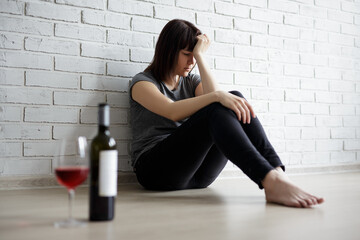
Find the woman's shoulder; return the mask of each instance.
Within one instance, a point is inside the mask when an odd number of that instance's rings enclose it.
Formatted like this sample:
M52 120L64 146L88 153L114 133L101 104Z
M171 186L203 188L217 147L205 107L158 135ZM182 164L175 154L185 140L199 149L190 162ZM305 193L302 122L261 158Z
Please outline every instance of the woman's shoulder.
M131 85L133 85L138 82L141 81L146 81L154 83L156 85L158 85L158 83L156 79L154 77L150 72L144 72L146 71L138 73L132 78Z

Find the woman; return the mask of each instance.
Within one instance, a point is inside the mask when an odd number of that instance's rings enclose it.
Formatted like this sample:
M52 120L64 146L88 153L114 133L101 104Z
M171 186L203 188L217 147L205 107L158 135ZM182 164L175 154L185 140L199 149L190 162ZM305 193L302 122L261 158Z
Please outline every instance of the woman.
M312 196L291 183L284 173L284 166L265 135L264 131L251 106L239 92L229 92L220 91L210 70L204 59L204 55L210 44L209 38L189 22L176 19L167 23L160 34L156 45L155 54L152 62L145 71L138 74L134 77L130 85L130 96L131 118L133 135L132 150L133 164L139 183L147 189L158 190L175 190L207 187L217 178L229 159L266 192L266 201L294 207L309 207L322 203L324 199ZM200 76L190 73L197 63L200 72Z

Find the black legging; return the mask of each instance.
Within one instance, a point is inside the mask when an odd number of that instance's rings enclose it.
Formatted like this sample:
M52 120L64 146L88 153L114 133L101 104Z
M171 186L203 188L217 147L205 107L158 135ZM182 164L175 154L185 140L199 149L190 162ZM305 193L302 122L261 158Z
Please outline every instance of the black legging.
M227 163L228 159L241 169L245 174L262 188L261 182L267 173L271 170L277 167L284 167L274 149L268 140L258 118L252 118L250 124L244 124L238 120L234 112L218 103L213 103L203 108L193 115L170 135L151 149L141 155L135 167L138 180L141 185L148 189L155 190L174 190L194 188L204 188L208 186L216 179ZM243 97L240 92L233 91L232 94Z

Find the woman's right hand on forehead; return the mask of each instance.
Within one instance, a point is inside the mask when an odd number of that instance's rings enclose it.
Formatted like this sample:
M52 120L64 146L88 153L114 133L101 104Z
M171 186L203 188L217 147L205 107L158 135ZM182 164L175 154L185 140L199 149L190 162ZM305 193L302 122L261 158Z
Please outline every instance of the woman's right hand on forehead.
M193 50L193 53L195 58L200 55L205 53L209 47L211 42L207 35L205 34L201 34L203 35L199 35L196 37L198 41L197 42Z

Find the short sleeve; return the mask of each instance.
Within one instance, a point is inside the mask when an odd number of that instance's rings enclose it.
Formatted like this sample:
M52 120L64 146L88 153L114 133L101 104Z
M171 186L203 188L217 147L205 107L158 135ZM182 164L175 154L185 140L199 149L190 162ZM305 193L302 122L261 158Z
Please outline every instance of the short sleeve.
M131 91L133 86L138 82L143 81L147 81L152 83L159 88L159 85L157 81L150 76L144 72L139 72L141 73L136 74L132 79L129 86L129 93L132 100Z
M198 85L200 84L201 80L200 75L196 74L192 74L188 77L190 77L190 80L192 87L193 94L195 95L195 91Z

